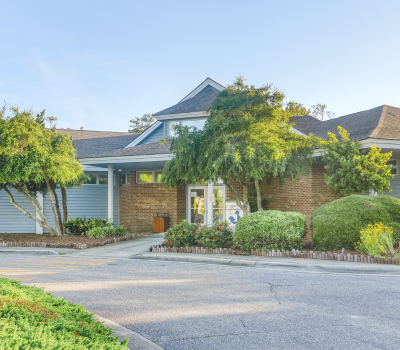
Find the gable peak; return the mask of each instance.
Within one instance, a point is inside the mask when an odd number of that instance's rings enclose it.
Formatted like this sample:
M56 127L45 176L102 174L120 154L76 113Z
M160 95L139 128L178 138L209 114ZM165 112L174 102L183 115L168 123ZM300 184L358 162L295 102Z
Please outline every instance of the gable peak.
M212 79L208 77L205 80L180 101L179 102L179 103L187 100L193 97L199 93L206 87L209 85L216 89L220 91L224 90L225 88L224 86L218 83Z

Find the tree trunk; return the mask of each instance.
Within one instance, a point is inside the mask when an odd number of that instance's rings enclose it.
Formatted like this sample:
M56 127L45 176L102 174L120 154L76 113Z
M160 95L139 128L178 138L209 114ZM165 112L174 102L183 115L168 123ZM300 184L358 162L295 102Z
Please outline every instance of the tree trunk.
M233 187L229 182L230 181L224 181L224 182L230 190L235 199L237 205L245 212L244 206L242 202L239 198L236 192Z
M255 181L255 185L257 198L257 211L263 211L262 204L261 192L259 184L259 180L260 179L256 178L253 180Z
M243 212L244 217L250 213L250 205L248 199L248 183L242 183L243 195L243 208L244 206Z
M55 206L56 208L57 216L58 220L58 224L60 228L61 233L63 234L63 218L60 211L60 207L57 192L56 194L56 189L54 189Z
M1 186L0 188L4 189L8 196L9 196L10 202L13 206L25 214L29 218L35 221L43 228L49 231L51 235L56 235L57 233L54 228L50 226L47 219L44 215L42 209L39 204L36 198L36 195L26 189L19 186L11 186L26 197L32 205L37 213L39 214L40 218L39 219L31 214L26 210L16 203L13 196L6 186Z
M63 214L63 223L67 222L68 220L67 200L67 195L66 188L62 186L61 187L62 198ZM63 233L66 234L66 229L63 225Z
M45 179L50 196L51 210L52 208L53 217L56 229L56 232L58 236L61 236L62 234L59 227L56 213L54 201L54 192L52 188L48 179L47 178Z

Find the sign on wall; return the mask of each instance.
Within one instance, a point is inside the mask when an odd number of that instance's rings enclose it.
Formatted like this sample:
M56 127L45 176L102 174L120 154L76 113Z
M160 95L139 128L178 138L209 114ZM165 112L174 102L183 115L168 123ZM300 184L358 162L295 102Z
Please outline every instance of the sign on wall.
M226 203L226 215L228 223L228 226L232 229L234 229L238 220L242 217L243 217L243 210L237 205L235 200L227 200Z

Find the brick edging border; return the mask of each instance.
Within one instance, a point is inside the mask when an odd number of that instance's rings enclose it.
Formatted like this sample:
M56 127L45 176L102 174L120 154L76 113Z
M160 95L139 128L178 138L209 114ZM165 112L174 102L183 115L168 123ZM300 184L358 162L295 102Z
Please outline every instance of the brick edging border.
M135 234L130 234L132 235L123 236L109 239L101 243L97 242L87 244L79 243L57 243L35 242L24 242L20 241L18 242L14 242L0 241L0 247L30 247L53 248L59 248L82 249L86 249L98 246L101 246L115 243L123 241L131 240L135 238Z
M278 250L264 251L252 250L250 255L270 257L287 257L309 259L329 260L344 261L364 263L387 264L398 265L400 264L399 257L390 258L383 258L367 256L360 254L344 254L328 252L304 252L299 250L283 251ZM153 246L150 252L157 253L162 253L166 252L181 253L208 254L227 254L234 255L234 250L230 248L219 248L213 249L194 247L165 247Z

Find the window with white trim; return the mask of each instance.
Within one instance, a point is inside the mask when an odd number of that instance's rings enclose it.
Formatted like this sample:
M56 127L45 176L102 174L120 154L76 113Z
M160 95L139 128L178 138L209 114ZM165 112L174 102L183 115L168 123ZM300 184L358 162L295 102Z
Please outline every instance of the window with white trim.
M86 185L107 185L108 183L108 174L94 174L86 173L86 174L89 178L83 183ZM115 173L114 175L114 186L115 184Z
M160 183L162 174L162 171L140 171L136 172L136 182L137 184L156 183Z
M192 127L196 127L198 129L203 129L207 118L187 118L189 119L177 120L172 120L167 122L166 125L166 135L164 136L175 136L176 132L174 129L175 124L176 125Z
M386 163L389 165L391 165L391 174L396 175L398 174L398 161L396 160L391 160Z
M125 173L127 174L122 174L121 179L121 184L123 185L130 184L130 173Z

